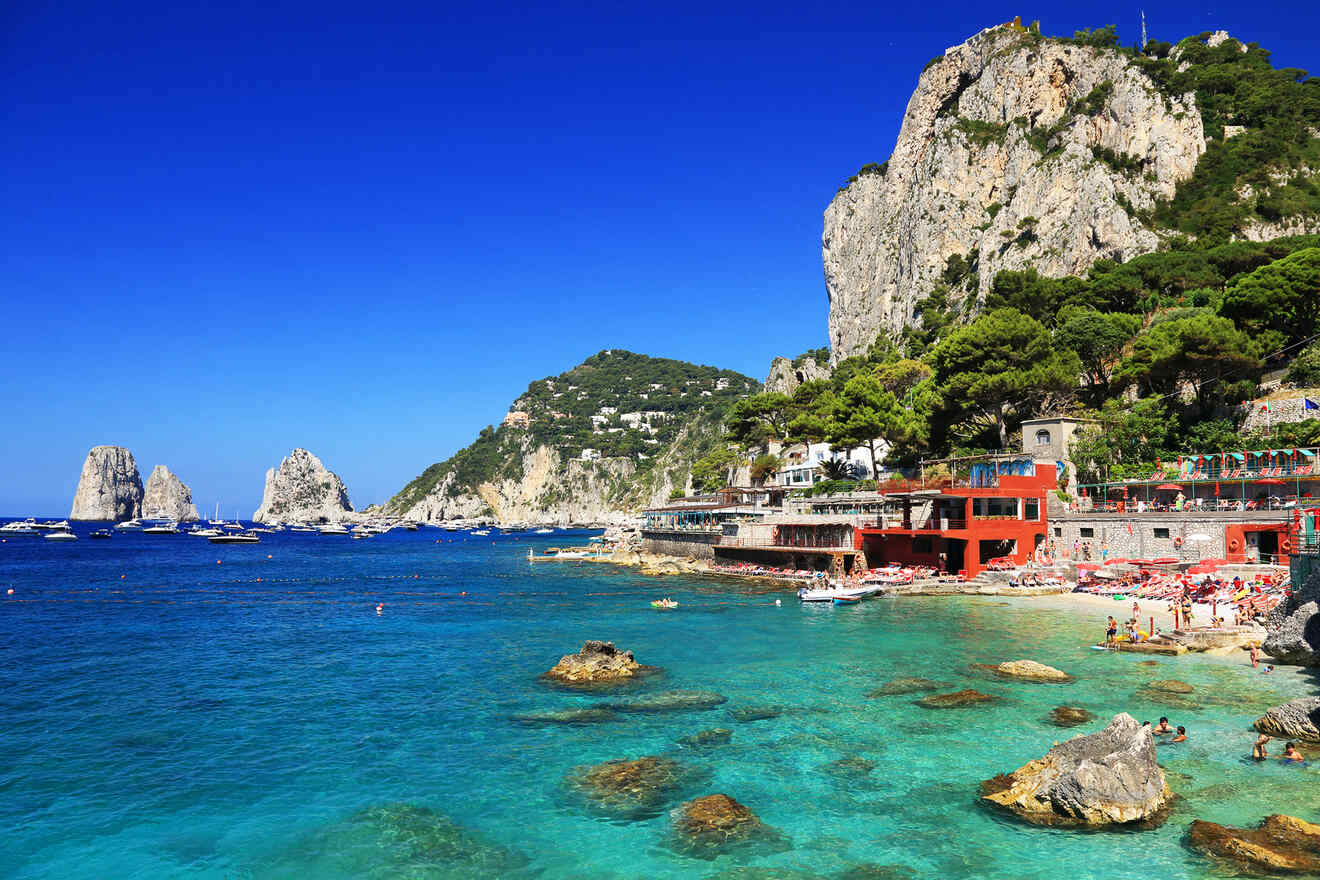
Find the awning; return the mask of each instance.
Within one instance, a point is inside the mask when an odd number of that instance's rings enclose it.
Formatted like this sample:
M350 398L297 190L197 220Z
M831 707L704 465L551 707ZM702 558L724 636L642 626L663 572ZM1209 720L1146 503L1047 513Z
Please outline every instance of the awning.
M1309 450L1305 449L1299 449L1298 451L1301 455L1312 459L1315 455L1315 453Z
M1242 453L1231 453L1232 457L1236 459L1237 461L1241 462L1245 462L1245 455Z

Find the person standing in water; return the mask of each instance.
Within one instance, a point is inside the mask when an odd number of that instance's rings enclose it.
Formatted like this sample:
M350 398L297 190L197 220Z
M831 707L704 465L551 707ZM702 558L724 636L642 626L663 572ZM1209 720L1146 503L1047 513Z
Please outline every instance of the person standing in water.
M1258 667L1259 653L1259 646L1254 642L1250 644L1250 663L1253 668Z
M1116 644L1116 637L1118 630L1118 625L1116 621L1112 616L1107 616L1105 645L1112 646Z
M1291 741L1286 743L1284 751L1280 761L1285 764L1305 764L1306 760L1303 754L1297 748L1296 743Z
M1257 761L1265 761L1268 757L1267 744L1273 738L1270 736L1261 732L1253 746L1252 754L1252 758Z

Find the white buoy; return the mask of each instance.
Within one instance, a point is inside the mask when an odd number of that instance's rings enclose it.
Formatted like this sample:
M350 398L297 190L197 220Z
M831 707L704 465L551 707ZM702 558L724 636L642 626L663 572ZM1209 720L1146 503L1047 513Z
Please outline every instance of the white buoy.
M777 606L781 606L782 604L782 600L778 599L775 600L775 605Z

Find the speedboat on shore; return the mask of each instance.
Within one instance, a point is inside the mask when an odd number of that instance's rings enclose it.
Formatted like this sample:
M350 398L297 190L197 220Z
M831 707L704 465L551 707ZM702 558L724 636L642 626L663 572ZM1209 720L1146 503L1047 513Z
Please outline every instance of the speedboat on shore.
M77 536L70 531L66 530L54 531L48 533L43 536L45 540L52 541L73 541L77 540Z

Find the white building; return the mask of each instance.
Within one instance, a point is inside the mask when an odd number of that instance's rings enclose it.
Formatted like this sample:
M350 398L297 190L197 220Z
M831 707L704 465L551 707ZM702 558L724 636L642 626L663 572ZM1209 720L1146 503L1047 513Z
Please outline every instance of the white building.
M601 454L599 450L590 448L584 448L579 457L581 461L597 461L601 459Z
M617 414L617 408L605 406L598 409L598 414L607 416Z
M645 419L641 411L635 412L624 413L619 416L620 423L627 427L634 429L638 429Z
M776 474L778 485L785 487L804 487L813 485L827 478L819 466L827 460L842 461L848 464L850 479L877 479L876 475L871 472L870 448L863 446L847 450L832 451L830 445L825 443L814 443L809 445L799 444L785 448L782 454L784 465ZM888 442L878 439L876 443L876 458L880 473L878 479L883 479L885 475L884 465L880 463L889 448Z

